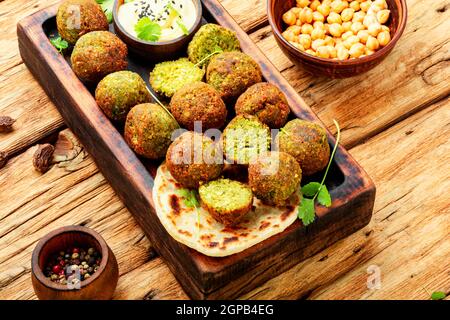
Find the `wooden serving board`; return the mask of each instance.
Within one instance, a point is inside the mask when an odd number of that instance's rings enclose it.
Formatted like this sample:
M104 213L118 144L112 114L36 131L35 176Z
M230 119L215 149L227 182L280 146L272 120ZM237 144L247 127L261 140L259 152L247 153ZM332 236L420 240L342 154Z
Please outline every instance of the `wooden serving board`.
M342 147L338 148L327 182L333 201L331 208L316 206L318 219L306 228L298 221L282 232L240 253L222 258L208 257L174 240L164 229L154 211L152 195L153 179L158 163L138 158L125 142L121 133L122 129L113 125L99 109L92 94L92 89L85 86L74 74L67 59L58 53L47 39L55 33L56 26L55 17L58 6L52 6L20 21L17 27L20 53L25 63L51 98L61 113L66 123L79 138L115 191L133 215L157 251L164 259L189 296L196 299L232 299L243 294L346 236L367 225L371 217L375 196L375 186L364 171ZM243 51L251 56L260 64L265 80L278 86L285 94L296 117L312 121L319 121L314 113L225 10L216 0L203 0L204 21L220 24L235 31L239 37ZM130 57L130 69L140 73L146 81L153 65ZM329 133L329 143L334 146L334 138Z

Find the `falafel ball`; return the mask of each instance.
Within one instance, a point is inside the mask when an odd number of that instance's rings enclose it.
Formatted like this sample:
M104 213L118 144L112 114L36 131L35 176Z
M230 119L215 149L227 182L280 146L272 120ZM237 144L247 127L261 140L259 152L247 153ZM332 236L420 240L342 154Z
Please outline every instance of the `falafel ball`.
M295 119L288 122L279 133L276 140L278 150L291 154L301 166L304 175L311 175L322 170L327 166L330 156L330 150L325 129L318 124L299 119Z
M271 128L281 128L286 122L290 112L289 104L285 96L278 87L272 84L264 82L261 82L253 85L244 92L238 99L235 106L236 114L248 114L257 116L260 120Z
M127 59L128 52L127 47L117 36L110 32L106 31L94 31L82 36L76 43L71 56L71 61L73 70L80 79L89 82L95 82L99 81L108 74L126 69L128 64Z
M59 6L56 17L57 28L60 36L70 44L74 45L81 36L92 31L100 31L102 30L107 31L109 28L107 18L100 5L95 0L66 0Z
M156 160L164 157L171 143L173 131L179 128L179 126L169 113L157 104L149 103L140 104L132 108L128 114L126 120L124 134L125 140L130 147L138 154L147 158Z
M225 225L230 226L236 225L252 208L253 198L253 194L250 187L240 182L227 179L219 179L207 183L207 184L200 186L199 191L202 206L218 221Z
M235 52L224 52L213 57L208 65L206 75L207 83L213 86L218 91L222 98L227 103L235 102L237 98L251 86L262 81L262 75L260 67L251 57L241 52L233 51Z
M197 32L188 46L188 56L191 62L195 64L199 64L200 67L208 64L211 57L207 57L215 52L220 51L226 52L231 51L240 51L240 44L235 32L216 24L205 24Z
M179 136L170 146L166 155L166 163L169 170L172 175L183 187L191 189L198 188L200 184L217 178L221 175L223 168L223 159L221 154L214 143L210 138L200 133L189 131Z
M130 71L119 71L108 75L99 82L95 92L95 98L98 105L109 118L116 121L121 121L125 119L130 109L136 105L149 102L152 100L144 81L138 74Z
M272 205L284 205L291 195L293 195L299 188L302 176L302 171L298 163L293 156L283 152L272 151L265 154L260 155L256 160L249 165L249 183L255 196L265 203Z
M257 117L250 115L239 115L232 119L224 130L221 139L223 152L228 162L243 165L247 165L255 159L259 154L267 152L270 148L271 139L271 135L269 127L261 122Z
M217 91L211 86L202 82L196 82L184 86L174 94L168 107L180 125L192 131L194 127L195 122L201 122L202 130L206 130L212 128L221 128L225 123L227 115L227 110L225 105Z
M150 75L150 84L156 92L170 98L180 89L187 84L202 81L205 74L205 71L195 65L186 58L182 58L175 61L168 61L157 64L154 68Z

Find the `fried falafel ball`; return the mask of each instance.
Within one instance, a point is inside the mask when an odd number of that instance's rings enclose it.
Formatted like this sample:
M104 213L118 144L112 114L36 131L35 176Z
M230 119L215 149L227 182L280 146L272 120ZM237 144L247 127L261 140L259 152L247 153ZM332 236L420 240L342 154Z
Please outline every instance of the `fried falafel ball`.
M237 98L251 86L262 81L262 75L260 67L251 57L241 52L233 51L235 52L224 52L213 57L207 67L206 75L207 83L213 86L218 91L222 98L227 103L231 103L235 102Z
M195 122L201 122L202 129L205 130L212 128L221 128L225 123L227 115L227 110L225 105L217 91L211 86L202 82L198 82L186 85L176 92L172 98L169 107L170 110L180 125L192 131L195 127Z
M211 57L209 56L216 52L221 51L225 52L232 51L240 51L240 44L236 34L232 31L216 24L205 24L197 32L188 46L188 54L189 60L195 64L199 64L200 67L207 65Z
M126 120L124 132L125 141L137 154L147 158L156 160L164 157L171 143L173 131L179 128L179 126L169 113L164 110L160 105L151 103L140 104L132 108L128 114Z
M76 43L71 56L71 61L73 70L80 79L89 82L95 82L99 81L108 74L126 69L128 64L127 59L128 52L127 47L117 36L110 32L106 31L94 31L82 36Z
M330 156L330 150L325 129L318 124L299 119L295 119L288 122L278 134L276 141L279 151L285 152L291 154L297 161L300 165L304 175L311 175L322 170L327 166Z
M186 58L182 58L175 61L168 61L157 64L154 68L150 75L150 84L156 92L170 98L180 89L185 85L196 82L202 81L205 74L205 71L195 65Z
M281 128L286 122L290 112L289 104L285 96L278 87L272 84L264 82L255 84L246 90L238 99L235 106L236 114L248 114L257 116L260 120L271 128Z
M166 155L166 164L171 174L183 187L191 189L198 188L200 184L217 178L221 175L223 168L223 158L217 147L211 139L203 134L189 131L179 136L170 146Z
M299 188L302 176L302 171L298 163L293 156L283 152L272 151L261 155L253 162L249 166L249 184L255 196L266 204L275 205L285 205L290 196L294 194Z
M239 115L232 119L224 130L221 138L222 148L224 154L228 162L230 163L242 165L247 165L255 159L259 154L267 152L270 148L271 138L271 133L269 127L261 122L257 117L250 115Z
M217 179L199 187L199 193L202 206L218 221L225 225L230 226L236 225L252 208L253 198L253 194L250 187L240 182L227 179Z
M98 105L109 118L116 121L120 121L125 120L130 109L136 105L149 102L152 100L144 81L138 74L130 71L119 71L108 75L99 82L95 92L95 98Z
M70 44L74 45L81 36L92 31L100 31L102 30L107 31L109 28L107 17L98 3L93 0L66 0L59 6L56 17L57 28L60 36Z

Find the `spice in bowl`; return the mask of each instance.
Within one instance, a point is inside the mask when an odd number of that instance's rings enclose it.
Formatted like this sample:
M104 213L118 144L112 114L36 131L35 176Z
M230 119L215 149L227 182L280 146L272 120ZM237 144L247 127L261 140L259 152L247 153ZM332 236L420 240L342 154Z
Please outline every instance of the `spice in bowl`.
M359 58L370 55L388 44L391 40L390 29L386 24L391 16L386 0L357 0L353 1L337 0L296 0L297 6L292 8L282 15L282 19L288 27L283 33L283 37L299 50L311 55L328 59L343 60Z
M92 248L85 249L76 247L52 255L49 260L44 271L46 277L50 279L51 281L65 285L66 284L70 284L74 285L81 281L86 280L92 276L98 269L102 259L101 255L96 249Z

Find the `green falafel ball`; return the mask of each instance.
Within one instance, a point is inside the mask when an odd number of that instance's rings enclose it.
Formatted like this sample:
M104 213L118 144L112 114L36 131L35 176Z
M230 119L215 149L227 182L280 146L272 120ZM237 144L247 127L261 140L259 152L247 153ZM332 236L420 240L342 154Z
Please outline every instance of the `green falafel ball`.
M285 96L278 87L272 84L264 82L261 82L253 85L244 92L238 99L235 106L236 114L248 114L257 116L260 120L271 128L280 128L286 123L290 110L288 102Z
M240 44L236 34L232 31L216 24L204 24L194 36L188 47L188 56L191 62L195 64L200 63L201 66L207 65L211 57L207 58L207 57L215 52L220 51L226 52L231 51L240 51Z
M107 31L109 27L106 15L105 14L99 4L93 0L66 0L59 6L56 17L57 28L60 36L70 44L74 45L81 36L92 31L98 31L102 30Z
M170 146L166 155L166 163L169 170L172 175L180 184L189 189L197 188L203 183L218 178L222 172L223 168L223 159L222 155L218 150L212 139L200 133L189 131L179 136Z
M217 179L199 187L199 193L202 205L216 220L226 225L235 225L251 210L253 201L253 194L250 187L240 182L227 179Z
M151 97L144 81L138 74L130 71L119 71L108 75L99 82L95 92L95 98L98 105L110 119L118 121L124 120L130 109L136 105L152 101Z
M179 128L177 123L168 112L159 105L151 103L140 104L132 108L128 114L126 120L124 134L125 140L130 147L138 154L147 158L156 160L164 157L172 141L172 137L173 131Z
M217 91L211 86L202 82L197 82L186 85L176 92L172 98L169 107L170 110L180 125L191 131L198 128L195 127L196 123L200 123L203 131L212 128L221 128L225 123L227 115L227 110L225 105Z
M290 196L298 190L302 176L302 171L298 163L293 156L283 152L272 151L261 155L253 162L249 166L249 183L255 196L267 204L276 205L284 205Z
M262 75L260 67L251 57L241 52L233 51L235 52L224 52L213 57L208 65L206 75L207 83L213 86L220 94L223 100L227 103L233 102L251 86L262 81Z
M195 65L186 58L182 58L175 61L168 61L157 64L150 74L150 83L153 89L158 93L170 98L181 88L185 85L196 82L201 81L205 75L205 71Z
M279 150L291 154L297 161L300 165L304 174L307 175L311 175L322 170L327 166L330 156L330 150L325 129L318 124L299 119L295 119L290 121L282 128L277 136L276 142Z
M269 127L261 122L257 117L250 115L239 115L232 119L224 130L222 136L222 148L228 162L238 164L247 165L253 161L259 154L267 152L270 148L271 139L271 135Z
M76 43L71 56L71 60L72 68L76 75L82 80L89 82L95 82L99 81L107 75L117 71L125 70L128 64L127 57L128 51L127 47L117 36L110 32L106 31L94 31L82 36Z

